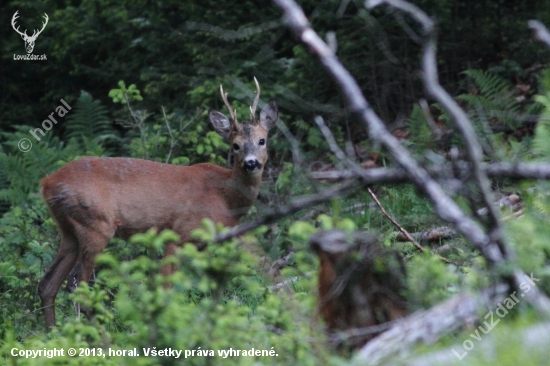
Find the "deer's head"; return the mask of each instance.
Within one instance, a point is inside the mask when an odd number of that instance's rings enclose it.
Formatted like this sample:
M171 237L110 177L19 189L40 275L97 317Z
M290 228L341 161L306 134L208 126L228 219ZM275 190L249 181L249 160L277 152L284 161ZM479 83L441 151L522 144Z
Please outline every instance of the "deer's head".
M261 174L268 158L267 151L267 138L268 132L276 123L278 116L277 102L273 101L270 102L261 110L259 118L255 118L255 112L259 101L260 89L258 82L254 77L257 89L255 99L250 109L250 121L247 123L237 123L237 117L236 110L233 110L227 99L227 94L223 92L223 86L220 87L222 98L230 113L231 119L227 118L224 114L214 110L210 110L209 116L216 132L229 141L234 154L235 165L240 168L245 172L251 174Z

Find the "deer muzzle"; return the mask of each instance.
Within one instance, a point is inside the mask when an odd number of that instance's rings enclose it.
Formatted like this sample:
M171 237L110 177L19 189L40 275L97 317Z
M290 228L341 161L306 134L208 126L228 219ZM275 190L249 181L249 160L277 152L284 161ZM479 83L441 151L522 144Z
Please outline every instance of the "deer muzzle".
M262 168L262 164L254 157L249 158L248 156L245 160L244 165L244 170L248 172L255 172L261 169Z

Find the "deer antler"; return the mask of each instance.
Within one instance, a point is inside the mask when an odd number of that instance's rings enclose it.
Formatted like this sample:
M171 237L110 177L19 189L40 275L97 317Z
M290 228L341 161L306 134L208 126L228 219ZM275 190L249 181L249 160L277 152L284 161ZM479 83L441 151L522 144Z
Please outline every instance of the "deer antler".
M236 110L233 110L230 104L227 99L227 93L224 93L222 84L221 86L220 84L220 90L222 97L223 100L229 111L231 117L235 124L236 122L237 124L237 115Z
M26 31L24 32L19 31L19 27L18 25L16 29L16 20L19 16L18 15L18 9L14 14L12 18L11 24L13 28L16 32L22 36L27 36Z
M260 87L258 82L256 78L254 76L254 80L256 85L256 95L253 104L250 108L251 118L252 121L254 121L255 116L255 112L258 104L260 93Z

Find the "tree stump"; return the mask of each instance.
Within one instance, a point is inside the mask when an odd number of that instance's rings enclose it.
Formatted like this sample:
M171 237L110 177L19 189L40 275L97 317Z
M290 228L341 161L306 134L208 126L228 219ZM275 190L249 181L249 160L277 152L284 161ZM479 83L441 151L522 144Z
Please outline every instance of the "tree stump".
M363 345L389 327L390 322L406 315L407 309L404 297L406 288L406 277L403 262L397 254L383 248L374 235L365 233L349 233L337 230L317 232L310 239L310 246L316 253L320 260L319 279L318 289L319 293L318 310L325 322L328 329L331 344L343 352L348 352Z

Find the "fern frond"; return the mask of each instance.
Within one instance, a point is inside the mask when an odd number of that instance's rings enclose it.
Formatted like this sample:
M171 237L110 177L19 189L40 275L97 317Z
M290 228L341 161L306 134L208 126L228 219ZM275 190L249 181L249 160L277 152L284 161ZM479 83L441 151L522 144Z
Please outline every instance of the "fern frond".
M466 75L471 78L476 87L478 88L480 93L486 97L491 100L498 98L504 93L510 90L512 86L510 82L493 73L487 71L472 69L462 72Z
M118 140L119 136L113 128L111 122L107 117L107 112L105 108L99 100L94 100L89 93L82 91L71 114L68 115L65 126L65 137L68 139L76 139L84 148L84 139L85 137L98 144L104 146L103 144L112 140Z
M491 122L497 121L506 125L513 129L517 128L520 117L520 105L513 97L511 89L512 86L510 82L493 73L480 70L468 70L464 72L472 81L479 91L479 95L468 94L462 95L456 98L466 102L470 111L470 116L475 123L481 115Z
M409 130L411 134L410 141L414 143L417 151L421 153L429 148L433 147L433 138L425 116L420 106L415 104L408 119L408 124Z
M79 155L80 149L75 141L67 143L61 141L51 133L47 134L39 141L34 140L29 133L30 126L17 126L15 132L5 132L1 134L5 141L0 152L0 180L3 184L0 188L0 203L7 203L11 205L24 204L32 193L38 192L40 179L52 172L60 166L60 161L72 159L72 157ZM32 142L32 148L26 152L19 151L18 142L25 137Z

